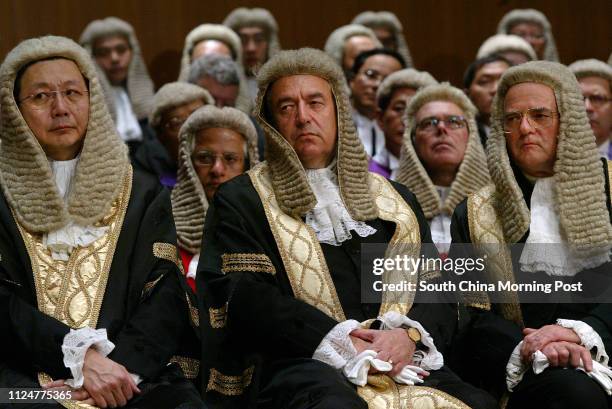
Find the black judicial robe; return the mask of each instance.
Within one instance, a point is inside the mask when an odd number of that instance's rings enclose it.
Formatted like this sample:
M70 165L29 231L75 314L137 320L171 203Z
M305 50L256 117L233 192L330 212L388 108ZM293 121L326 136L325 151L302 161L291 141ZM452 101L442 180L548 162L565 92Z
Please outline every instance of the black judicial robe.
M497 304L493 304L490 311L475 307L459 308L461 318L457 335L448 364L463 378L487 390L497 396L501 396L506 390L505 377L505 368L512 352L518 343L523 339L522 328L518 325L503 318ZM539 328L545 325L554 324L558 318L584 321L592 327L601 337L607 352L612 353L612 299L607 303L569 303L524 303L520 305L524 326L530 328ZM612 286L612 262L608 262L596 268L580 272L574 278L577 282L582 281L587 289L597 285L599 291L608 291ZM451 231L453 243L471 243L467 204L467 198L456 207L452 218ZM544 273L522 273L517 267L521 252L513 251L512 260L515 277L522 278L527 282L534 278L540 282L548 282L552 280ZM533 184L513 165L513 171L528 207L530 207ZM451 247L450 257L474 257L474 254L465 254L468 246ZM604 168L606 197L610 198L610 181L608 177L607 161L602 160ZM606 201L612 224L612 211L610 200ZM518 243L525 243L529 234L528 230Z
M132 188L125 216L114 254L96 328L106 328L109 340L116 345L108 357L144 379L140 390L147 391L148 387L161 379L167 382L180 382L185 387L183 375L176 364L167 365L171 357L190 349L193 357L199 334L190 320L187 298L192 296L176 263L153 255L154 243L177 244L168 191L160 186L155 178L147 174L135 171L133 175ZM71 330L68 326L38 310L34 280L29 256L4 195L0 194L0 358L0 387L38 386L37 372L45 372L55 379L71 378L71 372L64 366L61 348L64 336ZM183 390L185 400L189 400L189 387ZM193 387L191 398L200 401Z
M279 361L311 357L324 337L338 322L315 307L295 298L275 240L267 220L262 203L249 177L245 173L220 186L207 213L202 247L196 280L202 332L202 390L207 404L214 408L254 407L259 391L264 388L274 374L270 368ZM352 238L338 246L322 244L322 250L346 318L361 321L378 317L380 304L361 303L361 243L388 243L396 229L394 223L376 219L366 222L378 231L373 235L362 239L353 231ZM453 294L441 295L440 303L418 304L418 293L416 301L407 316L422 323L432 336L437 348L444 353L455 331L457 320L456 306ZM222 258L225 253L265 254L274 266L275 274L247 271L222 273ZM422 243L432 243L429 226L414 195L403 185L391 181L393 186L413 210L417 218ZM221 327L214 325L216 310L227 314ZM215 389L220 378L224 385L222 394ZM384 249L375 257L384 257ZM437 258L437 252L426 256ZM432 244L428 251L436 251Z

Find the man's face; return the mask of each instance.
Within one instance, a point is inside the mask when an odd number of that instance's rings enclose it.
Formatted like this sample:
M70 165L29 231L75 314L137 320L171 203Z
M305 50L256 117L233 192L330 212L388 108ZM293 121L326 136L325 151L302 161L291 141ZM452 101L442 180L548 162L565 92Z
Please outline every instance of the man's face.
M127 38L121 35L116 35L105 37L95 40L93 47L93 54L96 62L104 71L106 76L112 85L121 85L127 78L129 66L132 59L133 53Z
M380 27L372 29L384 48L387 49L397 51L397 43L396 38L392 31L386 28Z
M293 75L278 79L271 86L269 92L268 105L275 127L294 149L305 168L322 168L328 165L333 159L337 136L337 124L335 104L330 85L327 81L319 77L311 75Z
M207 128L198 132L195 137L195 144L192 156L192 162L195 170L202 185L206 196L209 201L212 199L219 185L239 175L245 171L245 146L246 142L244 137L236 131L225 128Z
M591 127L596 137L596 142L598 146L609 140L612 129L612 94L610 90L610 85L609 81L603 78L594 76L580 78L579 83L583 97L585 97L585 106Z
M361 52L370 50L376 48L375 42L370 38L366 36L354 36L347 39L344 44L343 56L343 60L342 64L344 71L350 71L353 65L355 59Z
M156 133L158 138L169 154L172 159L176 162L178 159L179 133L181 126L194 111L204 105L204 101L198 99L190 102L170 109L162 113L160 123Z
M205 55L217 54L220 55L225 55L233 59L231 50L228 45L220 41L216 40L204 40L197 43L193 48L191 54L191 62L192 62Z
M259 27L243 27L238 30L238 33L241 39L243 50L243 63L248 72L254 73L266 61L268 53L268 42L265 31Z
M459 118L464 116L464 112L456 104L446 101L432 101L422 106L415 114L415 122L417 126L415 130L414 145L417 155L430 175L441 172L451 172L456 173L463 160L467 146L469 134L465 119ZM420 128L419 124L424 124L431 118L445 121L436 126L424 127ZM463 121L463 126L453 130L450 121L453 117Z
M478 110L481 117L487 121L490 114L492 101L497 91L499 80L504 72L509 68L508 64L502 61L495 61L484 65L478 69L470 86L467 93L470 98Z
M398 60L388 55L378 54L367 58L350 83L354 107L360 112L368 110L369 111L376 109L376 93L379 85L388 75L402 68Z
M506 133L506 141L511 160L526 174L535 177L545 177L553 175L553 169L556 158L557 141L559 128L559 118L557 114L557 104L553 90L548 86L537 83L521 83L513 86L509 89L504 99L504 118L519 112L525 114L530 108L535 116L528 120L527 115L523 115L515 130ZM543 112L553 112L552 120L544 126L536 124Z
M534 22L523 22L516 24L509 29L509 34L517 35L521 37L530 43L539 59L543 58L544 49L546 44L546 39L544 35L544 31L541 25Z
M221 108L226 106L230 107L234 107L239 93L239 85L225 85L221 84L214 79L208 76L204 76L197 81L197 85L209 91L209 92L213 97L215 101L215 106Z
M379 116L378 123L385 135L385 148L395 156L399 158L404 135L405 125L403 119L407 104L417 91L413 88L398 88L393 92L388 106Z
M75 158L82 146L86 133L89 114L89 97L85 81L78 67L73 61L64 59L37 62L26 69L21 79L21 85L18 104L21 114L48 157L57 160L69 160Z

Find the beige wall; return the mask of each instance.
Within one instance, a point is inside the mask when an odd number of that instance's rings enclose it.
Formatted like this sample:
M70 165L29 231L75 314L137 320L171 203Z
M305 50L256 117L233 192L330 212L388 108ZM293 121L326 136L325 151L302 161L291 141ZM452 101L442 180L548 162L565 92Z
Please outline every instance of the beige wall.
M48 34L64 35L76 39L89 21L111 15L127 20L135 27L150 71L157 86L176 79L179 67L179 60L185 35L195 26L205 22L220 23L228 12L239 6L260 6L268 8L279 21L281 43L284 48L294 48L306 46L322 47L327 36L336 27L349 23L356 14L365 10L389 10L395 12L402 23L417 68L429 71L439 80L449 80L456 85L460 84L464 69L474 57L481 42L495 31L499 19L508 11L514 8L534 7L545 13L551 21L561 60L564 64L583 58L596 58L606 61L612 50L612 29L608 21L612 12L612 3L608 0L543 0L533 1L511 0L407 0L345 1L323 0L289 1L285 0L239 1L199 0L62 0L2 0L0 4L0 53L2 57L22 39Z

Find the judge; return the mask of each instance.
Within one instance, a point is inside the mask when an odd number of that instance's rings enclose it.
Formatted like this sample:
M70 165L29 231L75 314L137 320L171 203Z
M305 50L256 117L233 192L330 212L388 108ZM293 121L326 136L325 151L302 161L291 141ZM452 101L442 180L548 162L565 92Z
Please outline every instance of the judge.
M168 363L189 339L193 343L196 337L189 311L194 311L189 292L180 274L168 193L152 177L132 170L126 147L114 129L93 64L85 50L69 39L50 36L24 41L9 53L0 69L3 129L0 134L0 177L2 189L0 200L0 306L4 331L1 338L0 385L4 388L71 387L73 400L59 402L66 407L118 407L174 407L184 403L202 405L197 391L186 377L197 364L196 360L174 359L184 365Z
M420 244L432 242L427 224L413 195L402 186L367 171L367 158L350 116L350 106L342 70L326 53L311 49L281 52L263 66L258 77L259 89L256 113L267 137L268 160L219 187L208 211L196 281L202 315L205 367L202 384L206 401L216 407L236 407L250 403L262 408L386 408L389 400L397 401L402 408L413 407L419 402L451 408L490 408L496 404L488 395L464 383L444 366L442 352L450 341L456 321L455 303L441 294L437 304L421 304L415 292L374 294L372 303L362 303L361 287L372 282L370 267L361 271L361 257L372 257L360 251L363 244L387 243L386 256L437 256L434 248ZM418 279L434 282L441 279L441 272L425 270L408 277L398 270L390 270L383 278L385 283ZM366 372L375 365L381 374L369 379ZM375 248L373 257L383 257L385 249Z

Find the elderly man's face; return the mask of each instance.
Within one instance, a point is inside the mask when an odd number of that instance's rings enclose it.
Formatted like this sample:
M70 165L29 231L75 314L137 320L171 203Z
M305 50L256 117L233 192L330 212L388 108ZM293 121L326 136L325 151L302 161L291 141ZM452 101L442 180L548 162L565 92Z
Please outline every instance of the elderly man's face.
M243 50L243 63L245 67L250 73L254 73L266 60L268 53L268 40L265 31L260 27L256 27L243 27L238 30L238 33L241 39Z
M214 54L225 55L233 59L231 50L228 45L220 41L216 40L204 40L197 43L193 48L191 54L191 60L192 62L196 60L202 56L207 55Z
M376 108L376 93L381 82L390 74L403 68L399 61L393 57L383 54L378 54L368 57L355 76L350 82L353 103L355 107L359 112L364 113L368 111L373 112Z
M542 59L546 43L546 39L544 35L544 31L541 25L534 22L521 22L510 27L509 34L515 35L519 36L526 40L533 48L538 58Z
M220 108L228 106L229 107L235 107L236 102L239 92L239 85L225 85L220 83L213 78L208 76L204 76L197 80L197 85L209 91L209 92L213 97L215 101L215 106Z
M596 142L598 146L609 140L612 129L612 93L610 89L610 82L604 78L593 76L580 78L579 83L583 96L585 99L585 106L591 127L596 137Z
M378 123L385 135L385 145L386 149L399 158L404 135L405 125L403 120L406 107L409 101L416 92L415 88L397 88L392 94L389 104L385 110L379 116Z
M305 168L322 168L328 165L333 159L337 136L337 127L336 110L330 84L325 80L319 77L311 75L293 75L278 79L270 86L268 104L275 127L294 149Z
M85 81L78 67L73 61L65 59L58 59L36 62L26 69L21 78L18 106L24 119L48 157L57 160L69 160L75 158L82 146L86 133L89 115L89 97Z
M543 177L552 176L556 155L559 126L559 119L556 100L553 90L548 86L537 83L521 83L513 86L509 89L504 99L504 125L507 147L511 160L526 174L535 177Z
M370 50L376 48L376 44L370 37L364 36L358 35L360 36L353 36L347 39L344 44L343 56L343 60L342 64L344 71L350 71L353 65L355 59L361 52Z
M415 120L416 124L414 145L417 155L430 175L438 174L443 172L456 174L463 160L467 146L469 134L463 110L454 103L446 101L432 101L422 106L415 114Z
M477 70L473 80L467 92L468 95L478 110L480 115L487 121L490 114L492 101L497 91L499 80L504 72L510 67L505 61L495 61L484 65Z
M129 66L132 59L133 53L127 38L121 35L116 35L96 39L93 45L93 55L98 65L103 69L108 80L114 85L121 85L127 79Z
M212 199L219 185L239 175L245 171L245 153L246 142L244 137L236 131L226 128L208 128L199 131L195 137L195 146L192 155L192 162L195 170L202 185L206 196L209 201Z
M172 159L176 162L178 159L179 133L180 129L183 124L192 113L199 108L204 105L204 101L198 99L170 109L162 113L160 123L156 133L159 140L166 149Z

